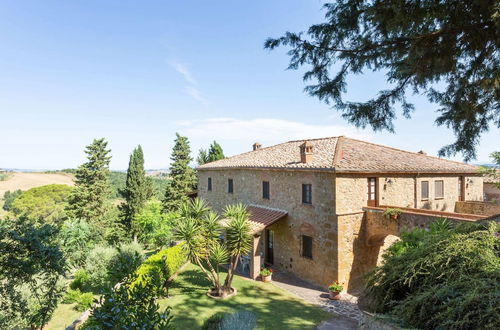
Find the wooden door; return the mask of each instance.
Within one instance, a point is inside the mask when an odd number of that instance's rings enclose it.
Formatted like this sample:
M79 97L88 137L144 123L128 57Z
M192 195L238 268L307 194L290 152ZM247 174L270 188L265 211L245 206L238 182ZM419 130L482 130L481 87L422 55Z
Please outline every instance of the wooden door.
M367 187L368 201L367 205L370 206L378 206L377 185L377 178L373 177L369 177L371 178L368 178Z
M463 176L460 176L458 179L458 200L460 201L464 201L465 199L465 181Z
M265 260L267 264L273 264L274 262L274 232L271 230L266 230L266 242L265 240L266 248L266 253Z

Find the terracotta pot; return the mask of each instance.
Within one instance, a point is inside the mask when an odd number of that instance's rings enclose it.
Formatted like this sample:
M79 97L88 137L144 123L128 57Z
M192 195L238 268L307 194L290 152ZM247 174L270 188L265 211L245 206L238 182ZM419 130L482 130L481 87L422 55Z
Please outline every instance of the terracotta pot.
M397 214L393 214L392 216L391 214L391 219L394 220L398 220L398 216L399 217Z
M339 300L341 299L341 295L340 292L334 291L329 291L329 299L332 300Z
M265 282L271 282L272 280L272 274L270 275L264 276L260 276L262 277L262 281Z

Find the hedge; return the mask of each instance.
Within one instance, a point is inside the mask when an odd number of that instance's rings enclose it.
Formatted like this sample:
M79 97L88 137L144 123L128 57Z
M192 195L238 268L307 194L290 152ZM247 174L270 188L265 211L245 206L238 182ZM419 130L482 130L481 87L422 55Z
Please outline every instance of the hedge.
M139 268L135 271L134 276L135 278L130 285L130 289L133 289L135 286L140 285L145 286L146 282L152 283L154 287L158 288L160 290L165 286L169 278L177 272L183 264L184 265L187 261L187 255L183 247L184 243L177 244L178 245L164 249L146 259Z

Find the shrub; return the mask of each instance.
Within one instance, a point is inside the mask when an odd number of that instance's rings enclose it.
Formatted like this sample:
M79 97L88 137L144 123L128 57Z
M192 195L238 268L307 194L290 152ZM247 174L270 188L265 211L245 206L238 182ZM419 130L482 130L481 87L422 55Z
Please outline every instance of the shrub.
M118 248L118 252L110 261L108 272L110 282L114 284L120 282L127 276L131 274L141 265L144 260L145 255L142 246L138 243L132 242L134 243L129 243L121 244Z
M138 238L140 242L151 248L159 248L167 245L170 243L172 236L172 231L171 224L178 215L172 212L168 213L163 213L163 206L161 201L153 199L146 203L134 217L132 221L132 226L134 233Z
M237 311L233 313L216 313L206 320L202 327L202 330L251 330L255 328L256 324L256 317L254 313L247 311Z
M82 292L78 289L68 289L68 290L62 299L62 302L66 304L70 304L75 302L78 298L78 297L81 293Z
M79 269L74 273L74 278L70 285L70 288L74 290L79 289L83 291L85 291L89 289L91 283L90 282L90 277L88 273L85 269Z
M118 252L115 248L107 246L98 245L91 250L88 255L86 259L85 265L85 269L88 273L92 289L99 291L112 285L109 275L108 269L110 269L111 261L117 256Z
M83 312L91 307L94 300L93 295L91 292L84 292L86 293L81 293L76 302L75 310Z
M170 307L160 312L159 305L156 301L158 297L158 293L151 282L144 285L138 285L132 288L128 279L124 284L114 288L107 293L100 299L99 306L96 305L92 310L90 318L82 325L81 329L85 330L112 329L155 329L170 330L174 328L171 324Z
M93 231L91 226L83 219L69 219L64 222L58 235L61 248L66 258L71 265L75 267L83 267L88 254L94 244L94 238L95 234Z
M372 299L376 311L389 313L414 326L425 328L483 328L499 328L500 324L497 316L500 312L498 304L500 293L495 286L500 278L500 239L498 235L500 226L493 222L485 224L466 224L452 228L442 221L432 225L428 232L418 228L401 236L402 240L394 244L383 257L385 262L368 277L366 294Z
M135 280L131 283L131 287L139 285L145 285L146 282L150 283L159 290L163 289L167 284L168 279L184 264L187 262L187 256L185 251L183 248L183 243L182 243L175 246L167 248L149 257L135 272Z
M11 191L7 191L5 192L3 197L4 201L3 209L6 211L10 211L11 209L12 204L15 199L22 194L22 190L18 189L19 190Z
M83 293L78 289L72 290L74 289L69 289L66 293L66 294L63 298L62 302L66 304L69 304L76 303L75 308L78 311L84 311L91 307L91 306L93 302L93 295L91 292L87 292Z

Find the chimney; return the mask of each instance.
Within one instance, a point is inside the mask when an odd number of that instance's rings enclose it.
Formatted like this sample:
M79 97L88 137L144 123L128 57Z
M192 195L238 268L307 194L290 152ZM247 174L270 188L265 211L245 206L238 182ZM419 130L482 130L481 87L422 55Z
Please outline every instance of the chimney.
M259 150L260 149L262 145L259 143L257 142L253 144L253 151Z
M313 160L313 145L308 141L307 141L300 145L300 150L301 162L304 163L311 163Z
M419 151L418 152L418 153L423 155L427 155L427 153L422 150L421 150Z

